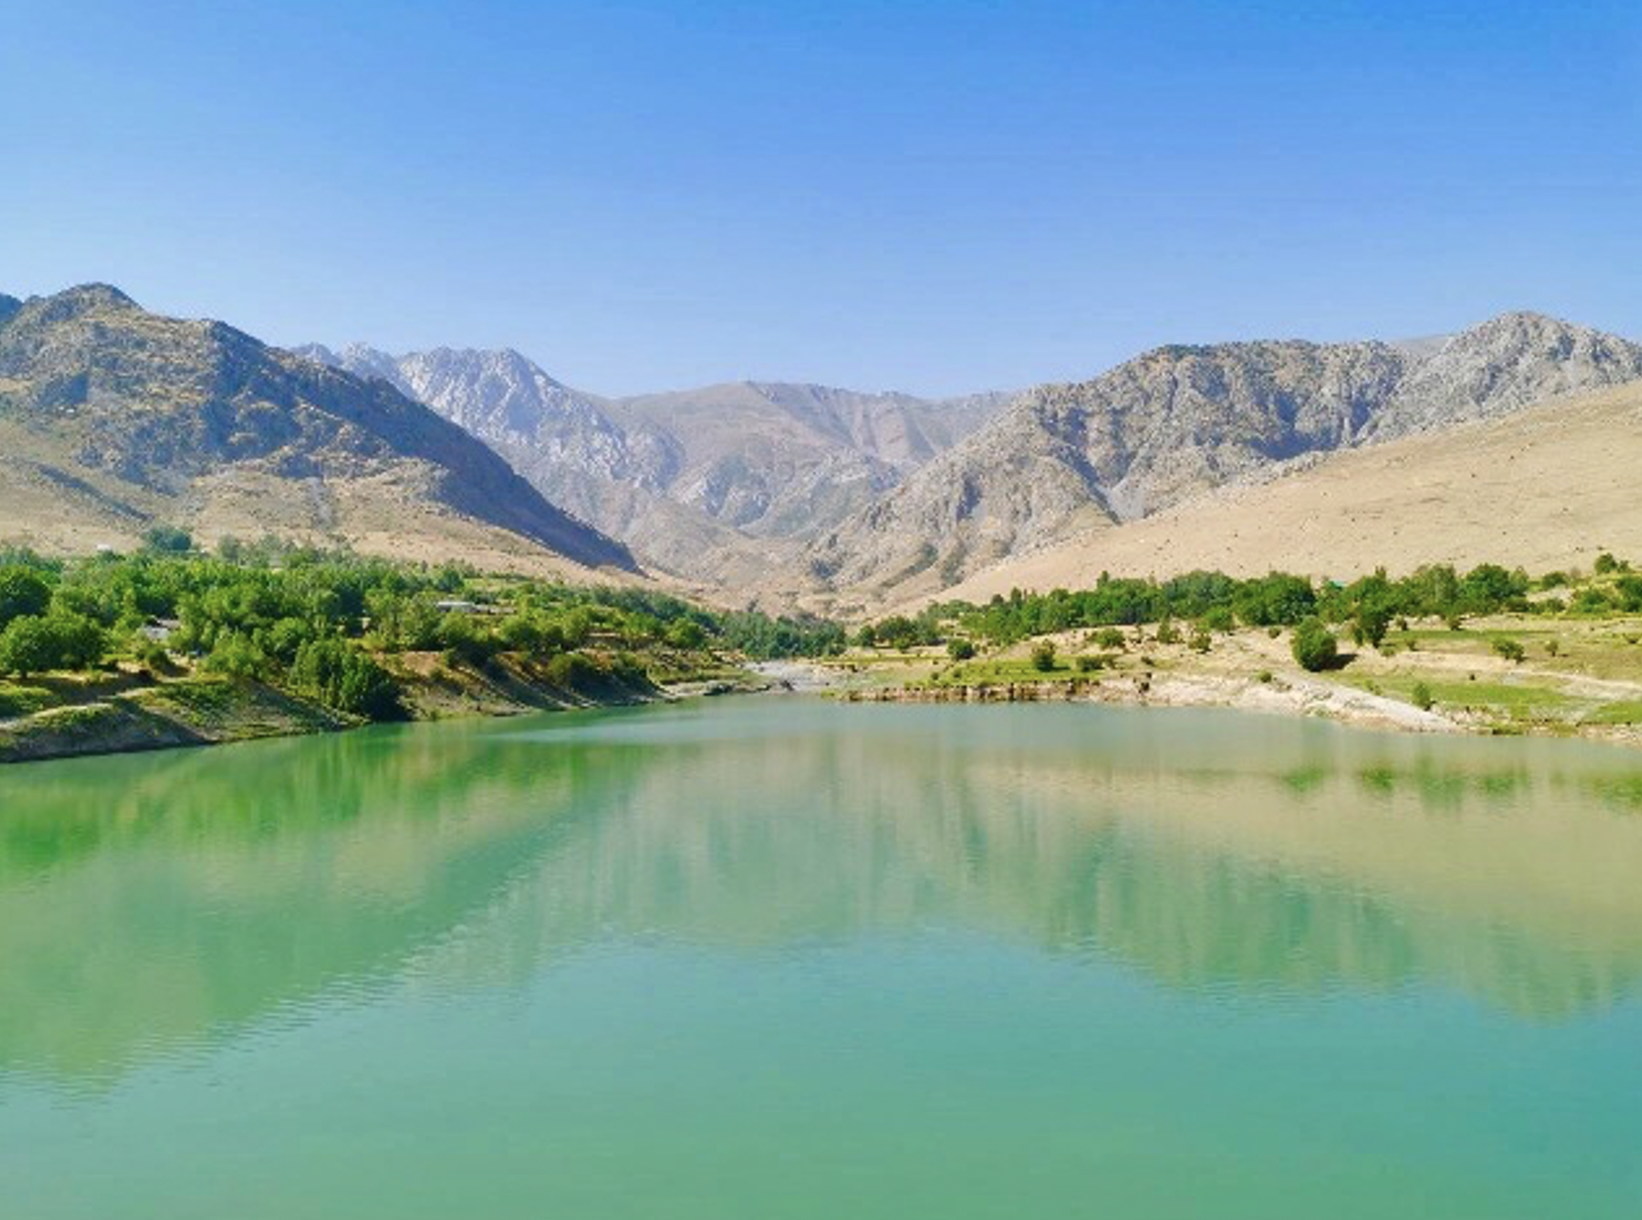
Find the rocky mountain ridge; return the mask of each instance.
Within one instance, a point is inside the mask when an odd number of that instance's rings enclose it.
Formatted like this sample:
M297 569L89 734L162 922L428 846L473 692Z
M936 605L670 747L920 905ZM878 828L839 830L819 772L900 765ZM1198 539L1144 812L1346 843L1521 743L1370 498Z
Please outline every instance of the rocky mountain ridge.
M1096 527L1136 520L1210 490L1304 456L1365 445L1472 420L1496 418L1551 397L1642 379L1642 345L1538 314L1512 312L1435 343L1277 341L1160 347L1087 382L1041 386L1028 391L974 433L812 544L806 552L807 578L835 591L871 589L876 597L901 597L948 586L990 565Z
M542 548L583 567L637 570L628 549L551 505L499 457L463 430L379 380L367 380L272 347L219 321L173 319L147 312L116 288L92 283L38 299L0 301L0 428L5 434L0 492L18 503L56 494L64 521L82 512L88 527L123 532L161 515L171 524L208 523L214 513L244 527L350 538L367 527L385 536L414 522L445 522L465 539Z
M335 351L317 344L296 349L300 354L367 377L381 377L491 445L549 499L626 541L649 561L689 577L734 580L792 556L797 542L815 535L872 501L973 429L1008 398L1000 393L932 401L895 393L871 394L814 385L748 381L621 399L606 399L565 386L516 351L441 348L396 356L359 343Z

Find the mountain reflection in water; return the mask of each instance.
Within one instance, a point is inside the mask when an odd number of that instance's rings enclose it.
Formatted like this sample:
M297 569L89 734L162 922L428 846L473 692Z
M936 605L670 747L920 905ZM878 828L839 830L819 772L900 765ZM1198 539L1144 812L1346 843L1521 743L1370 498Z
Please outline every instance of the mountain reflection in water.
M394 986L509 987L592 945L632 939L734 950L802 952L817 945L955 929L1132 967L1169 988L1245 988L1266 1001L1336 989L1451 988L1520 1018L1553 1021L1613 1006L1642 973L1642 772L1634 755L1575 743L1402 737L1346 731L1324 724L1201 712L1134 712L1085 707L846 706L796 699L731 701L627 712L428 725L209 750L22 766L0 773L0 1069L89 1080L114 1077L149 1058L219 1044L247 1031Z

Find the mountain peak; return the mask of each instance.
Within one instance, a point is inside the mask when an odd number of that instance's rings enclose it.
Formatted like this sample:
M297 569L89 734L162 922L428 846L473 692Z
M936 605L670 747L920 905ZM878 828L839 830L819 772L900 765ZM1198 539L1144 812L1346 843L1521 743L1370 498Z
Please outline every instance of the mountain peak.
M91 282L67 288L42 300L47 304L72 306L82 310L104 307L137 308L137 303L129 296L115 286L101 282Z

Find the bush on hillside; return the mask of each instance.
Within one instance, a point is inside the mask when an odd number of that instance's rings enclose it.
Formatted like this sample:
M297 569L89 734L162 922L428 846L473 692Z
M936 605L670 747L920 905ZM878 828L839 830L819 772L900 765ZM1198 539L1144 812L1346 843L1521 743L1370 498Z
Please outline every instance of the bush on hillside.
M1318 672L1331 667L1337 661L1338 649L1334 636L1319 619L1312 617L1302 621L1295 629L1291 645L1293 655L1297 663L1308 672Z

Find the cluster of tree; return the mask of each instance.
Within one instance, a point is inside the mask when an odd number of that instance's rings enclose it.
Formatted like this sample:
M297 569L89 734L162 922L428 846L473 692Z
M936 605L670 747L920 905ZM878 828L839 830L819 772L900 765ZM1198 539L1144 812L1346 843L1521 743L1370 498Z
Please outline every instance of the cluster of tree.
M845 639L842 628L819 620L775 618L753 611L722 614L652 590L587 588L502 577L487 577L460 565L413 565L267 541L249 544L226 541L212 554L202 554L183 531L155 529L139 553L60 561L21 551L0 554L0 673L26 676L52 670L87 670L116 655L160 665L174 658L224 676L268 682L351 714L382 720L400 714L400 694L387 662L395 653L439 651L450 661L485 666L503 653L527 656L568 687L643 680L646 671L634 652L709 660L717 649L768 658L841 652Z
M1312 581L1302 576L1278 572L1243 580L1217 572L1195 572L1165 580L1103 576L1091 589L998 595L983 607L958 601L930 607L916 616L897 615L863 627L854 640L861 645L901 649L942 644L959 637L1000 645L1072 629L1162 624L1171 638L1179 636L1177 621L1196 623L1193 643L1203 645L1211 632L1232 630L1239 624L1260 627L1293 627L1312 619L1347 629L1359 644L1380 644L1392 624L1401 619L1436 616L1458 626L1466 617L1507 611L1642 612L1642 576L1631 575L1626 564L1608 557L1597 565L1602 582L1585 584L1568 602L1555 597L1530 601L1529 593L1571 583L1566 574L1554 573L1535 582L1523 571L1485 563L1463 573L1448 565L1429 565L1394 580L1382 570L1349 583Z
M108 635L100 623L77 610L71 602L57 600L46 573L25 564L10 564L0 568L0 673L30 674L55 669L88 669L101 663L109 650Z

